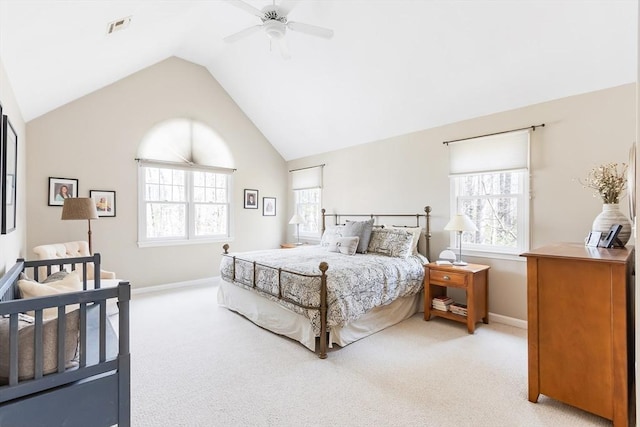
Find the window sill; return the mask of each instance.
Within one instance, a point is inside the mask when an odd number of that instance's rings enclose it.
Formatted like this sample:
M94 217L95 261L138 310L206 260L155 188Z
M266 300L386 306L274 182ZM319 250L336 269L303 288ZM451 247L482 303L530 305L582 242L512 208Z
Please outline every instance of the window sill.
M526 258L520 256L519 253L513 253L495 252L489 251L469 250L462 249L462 258L470 257L475 258L496 259L514 261L522 262L526 262ZM458 257L458 248L452 247L448 247L448 249L454 252ZM526 252L526 250L523 250L522 253Z
M232 242L234 239L231 237L227 237L223 238L209 238L186 240L187 239L165 240L143 241L138 241L137 244L139 248L159 247L176 246L198 245L203 244L221 243L225 243Z

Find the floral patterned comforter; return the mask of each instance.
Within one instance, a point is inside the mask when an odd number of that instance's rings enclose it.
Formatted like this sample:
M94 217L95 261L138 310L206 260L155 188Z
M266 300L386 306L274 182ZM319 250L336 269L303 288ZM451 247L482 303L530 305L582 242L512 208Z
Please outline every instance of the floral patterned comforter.
M255 274L257 290L263 295L310 319L317 336L320 330L320 310L302 308L285 301L289 299L306 307L320 307L320 278L301 276L290 272L312 275L321 275L319 265L323 261L328 263L327 278L327 288L328 306L327 321L328 327L342 326L356 319L376 307L388 304L399 298L415 294L421 291L424 275L424 264L428 261L421 255L399 258L376 254L358 254L351 256L327 251L323 246L305 246L300 248L267 250L237 253L222 257L220 268L222 278L227 281L246 288L251 288ZM284 269L280 273L281 289L278 289L278 268ZM235 283L233 279L233 261L236 256ZM274 295L282 296L284 300L280 299Z

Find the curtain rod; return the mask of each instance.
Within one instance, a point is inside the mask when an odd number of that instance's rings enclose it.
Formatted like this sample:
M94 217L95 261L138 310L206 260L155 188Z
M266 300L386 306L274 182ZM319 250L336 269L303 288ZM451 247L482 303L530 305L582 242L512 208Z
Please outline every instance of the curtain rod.
M297 169L289 170L289 172L292 172L304 170L313 168L322 167L323 167L327 164L321 164L319 165L306 167Z
M504 131L487 134L477 136L469 137L453 140L448 141L444 141L443 144L448 145L448 144L467 140L472 139L484 137L491 136L523 130L531 129L535 132L536 127L545 127L545 123L543 123L539 125L534 125L527 127L515 129Z

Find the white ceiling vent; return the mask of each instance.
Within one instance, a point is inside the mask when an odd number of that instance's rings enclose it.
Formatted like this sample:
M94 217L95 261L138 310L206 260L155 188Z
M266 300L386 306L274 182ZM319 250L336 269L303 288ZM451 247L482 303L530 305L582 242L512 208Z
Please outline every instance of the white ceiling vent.
M129 16L124 18L113 21L112 22L108 24L108 27L107 34L111 34L117 31L123 30L127 28L129 25L131 21L132 16Z

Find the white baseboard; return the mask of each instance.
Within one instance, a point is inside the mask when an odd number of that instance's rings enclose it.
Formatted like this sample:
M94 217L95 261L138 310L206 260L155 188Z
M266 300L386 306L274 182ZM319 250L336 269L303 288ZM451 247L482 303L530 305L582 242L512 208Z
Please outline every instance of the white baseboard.
M186 287L190 287L208 285L213 285L220 276L206 278L198 279L188 281L178 282L166 284L150 286L139 288L133 288L131 291L132 295L149 293L169 290L173 290Z
M493 313L489 313L489 321L504 324L522 329L528 329L528 325L526 320L523 320Z

